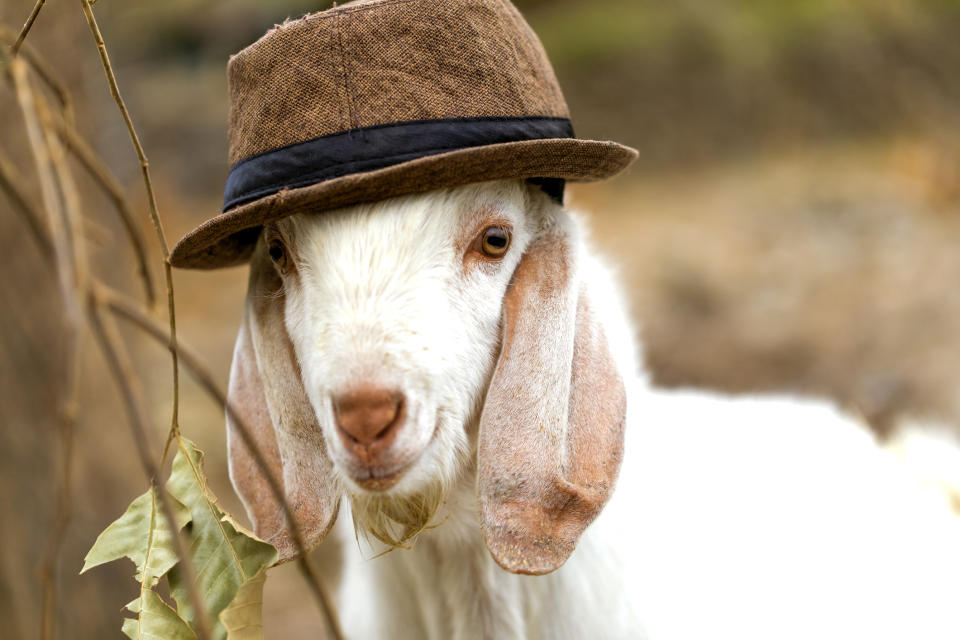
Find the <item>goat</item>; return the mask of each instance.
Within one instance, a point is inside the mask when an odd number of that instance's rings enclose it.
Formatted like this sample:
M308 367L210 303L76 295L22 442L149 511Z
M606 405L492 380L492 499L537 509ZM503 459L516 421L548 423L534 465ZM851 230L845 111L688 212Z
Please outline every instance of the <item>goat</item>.
M641 372L627 312L610 271L588 247L581 223L533 185L518 180L474 184L316 214L300 212L265 226L251 259L248 298L231 369L229 397L283 483L309 547L320 544L342 555L338 607L350 638L643 638L643 620L653 638L956 637L948 597L960 598L959 574L960 524L939 501L925 498L854 422L822 404L792 400L728 399L701 393L653 390ZM276 546L285 561L296 553L281 511L228 418L230 476L259 535ZM926 542L931 553L904 567L893 550Z

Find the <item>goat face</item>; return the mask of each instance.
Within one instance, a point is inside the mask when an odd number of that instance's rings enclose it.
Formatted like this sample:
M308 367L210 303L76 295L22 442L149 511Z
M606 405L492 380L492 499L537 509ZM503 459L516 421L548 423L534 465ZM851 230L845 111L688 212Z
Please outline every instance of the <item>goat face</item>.
M471 449L465 426L474 424L496 357L503 295L531 233L527 191L518 183L509 182L438 192L422 197L409 197L322 215L299 214L283 220L265 234L266 247L281 275L286 303L286 327L300 365L303 383L339 478L351 493L386 491L401 494L419 494L432 483L450 484Z
M267 226L253 255L246 319L236 346L230 396L284 481L285 492L310 543L321 539L333 521L340 494L348 494L357 526L391 545L403 544L428 524L450 485L475 461L484 537L496 560L512 571L541 574L563 564L580 534L609 497L621 457L624 399L622 383L575 273L577 247L565 212L534 187L517 180L459 187L321 214L298 213ZM282 558L294 554L278 508L266 495L262 480L230 424L231 473L258 531L280 547Z

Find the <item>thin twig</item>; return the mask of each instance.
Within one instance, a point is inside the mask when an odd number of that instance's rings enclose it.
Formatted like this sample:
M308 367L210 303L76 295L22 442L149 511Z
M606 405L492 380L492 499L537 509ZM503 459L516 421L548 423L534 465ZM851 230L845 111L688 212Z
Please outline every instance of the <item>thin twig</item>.
M34 158L44 206L47 213L57 267L58 278L65 306L67 318L76 320L80 314L76 296L76 279L73 271L74 257L64 211L45 134L37 115L32 93L26 75L26 69L22 60L14 59L10 62L9 70L14 90L24 121L28 139Z
M179 370L174 293L171 267L169 259L169 252L159 213L146 155L135 129L132 119L121 95L102 35L92 10L90 0L81 0L82 8L87 22L95 41L113 98L123 118L139 161L148 199L150 215L163 253L165 278L167 290L169 325L169 339L172 362L173 390L173 404L170 430L161 460L161 467L165 462L171 440L179 437Z
M45 0L37 0L32 10L10 50L12 55L16 56L26 36L32 27L45 3Z
M51 640L55 637L57 607L57 566L61 548L70 519L70 483L75 425L77 416L80 355L82 349L83 317L81 310L80 292L86 288L88 268L83 238L79 196L59 138L45 123L39 112L44 108L35 99L23 64L17 59L10 64L10 77L25 122L39 177L43 187L44 199L53 236L49 243L53 247L65 305L64 328L68 343L67 374L67 399L61 413L60 432L62 450L59 471L57 506L40 573L43 586L42 595L41 638Z
M90 288L88 309L91 329L96 336L124 400L140 461L160 499L164 514L172 531L178 531L166 487L159 481L159 470L151 455L147 435L148 420L138 378L123 347L115 325L110 318L102 315L95 289ZM189 596L196 615L194 630L199 638L205 640L211 637L207 611L197 588L196 571L181 534L173 536Z
M72 102L66 89L55 77L53 72L40 55L33 51L29 45L25 45L22 50L22 56L36 73L51 89L57 97L63 112L62 119L50 117L48 108L39 110L45 125L55 127L69 149L94 179L103 189L116 208L126 233L137 257L138 271L149 306L153 307L156 298L155 287L148 268L145 248L132 210L122 188L105 164L91 148L77 131L73 119ZM11 30L0 24L0 38L7 39L12 37ZM33 95L34 100L40 105L47 106L40 95ZM7 169L7 175L17 176Z
M57 598L57 569L60 553L72 515L71 485L75 436L79 407L79 389L80 371L82 364L83 332L78 332L73 343L73 348L69 358L67 388L67 398L62 410L60 419L61 452L60 457L56 513L41 566L40 573L43 584L42 603L42 621L41 636L42 640L54 640L57 636L56 630Z
M83 321L80 311L80 292L85 291L89 272L80 197L71 171L68 165L65 151L60 138L54 130L48 126L49 117L45 117L45 108L41 100L35 100L39 125L42 129L62 202L63 230L67 237L66 245L70 248L73 261L70 266L72 270L74 286L72 306L78 314L76 318L70 319L72 324L71 328L78 332Z
M35 101L26 78L23 63L14 59L10 65L11 78L27 127L53 231L53 240L67 311L66 315L68 338L75 343L83 317L75 315L81 306L86 306L87 315L120 387L130 415L134 438L145 471L158 494L171 530L177 531L170 503L164 487L158 483L159 471L150 456L146 433L147 420L137 379L113 324L100 318L87 276L86 260L79 207L79 200L58 133L42 125L50 119L39 117L35 111L40 105ZM205 640L210 638L208 616L196 585L196 574L180 534L175 537L177 553L181 560L192 604L198 615L195 623L197 635ZM44 584L44 616L42 620L42 633L45 638L52 638L56 608L55 569L47 563L42 573L50 578ZM55 559L58 554L60 536L54 535L47 558ZM65 477L68 483L70 468L67 462L64 467ZM81 292L87 292L82 303L77 300ZM57 521L67 521L62 512ZM66 448L68 456L72 449L72 442ZM75 384L71 380L71 397Z
M109 229L89 218L85 217L83 220L83 236L88 242L88 244L92 243L102 247L108 245L111 241L112 235Z
M115 207L136 256L138 274L142 282L148 306L153 308L155 301L155 288L148 268L146 251L132 210L120 184L105 164L69 122L48 118L49 125L54 127L63 140L67 148L81 164L87 172L102 188Z
M170 441L180 438L178 420L179 396L179 375L178 358L182 356L202 387L220 403L237 426L243 440L283 509L298 555L300 568L326 616L332 636L336 639L342 638L341 629L329 600L309 561L298 524L278 479L273 474L246 425L197 359L179 346L177 341L172 276L168 250L159 214L146 156L119 90L103 39L91 8L91 0L81 0L83 11L96 43L112 95L124 120L139 160L150 207L150 215L164 255L170 328L168 333L143 310L120 294L105 294L109 289L92 281L84 281L89 285L86 307L90 322L119 386L130 416L130 421L141 462L160 498L166 519L175 530L167 492L157 481L159 469L150 458L146 434L146 420L139 383L113 324L101 315L98 299L101 295L114 312L126 317L166 344L172 356L174 389L173 410L170 432L161 462L165 461ZM202 622L196 631L201 638L209 637L202 604L196 591L194 569L179 536L175 536L178 555L183 563L191 600ZM37 63L38 72L61 99L69 123L71 115L66 92L60 92L51 74L44 74ZM18 50L45 1L39 0L12 50ZM63 141L79 156L67 134ZM68 219L54 206L67 228ZM89 172L93 163L85 163ZM55 240L54 248L60 250Z
M86 286L88 271L79 199L70 171L65 160L64 149L55 133L45 128L44 134L62 200L64 217L63 232L70 236L67 244L73 251L73 263L70 267L75 285L68 307L76 310L77 315L65 314L65 333L69 345L67 363L67 399L62 411L60 429L62 452L56 514L41 572L44 578L43 603L43 640L54 640L57 607L56 570L62 544L70 519L70 483L74 437L79 390L79 371L83 334L83 318L80 312L80 293ZM58 256L58 260L65 260L65 256Z
M247 424L237 412L193 350L181 343L176 347L184 365L200 385L226 412L239 432L246 448L250 451L256 465L267 481L274 498L282 506L298 556L298 564L328 623L333 639L342 640L343 636L338 618L324 587L317 577L310 562L297 521L280 482L267 463ZM163 326L143 310L130 298L100 283L94 283L96 296L108 309L129 321L162 344L169 344L168 336Z
M22 43L22 47L18 54L27 61L36 73L44 82L56 97L61 106L66 120L73 123L75 114L72 101L69 92L53 70L35 50L29 43ZM12 44L16 40L17 34L6 25L0 24L0 39Z
M40 215L26 197L19 189L18 185L21 181L17 171L4 155L0 153L0 189L6 192L8 197L16 210L20 212L45 258L45 263L50 261L54 252L53 244L47 228Z

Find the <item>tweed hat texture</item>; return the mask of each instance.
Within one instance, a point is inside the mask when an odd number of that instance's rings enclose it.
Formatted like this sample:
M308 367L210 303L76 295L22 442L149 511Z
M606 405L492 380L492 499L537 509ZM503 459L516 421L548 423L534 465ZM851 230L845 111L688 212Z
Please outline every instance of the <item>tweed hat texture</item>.
M186 235L173 249L170 262L176 267L210 269L247 262L263 225L297 213L315 213L391 197L481 181L512 178L539 179L549 193L561 198L563 179L587 181L613 176L631 163L638 153L618 143L575 139L568 108L541 43L509 0L367 0L347 4L280 25L231 58L228 67L230 108L229 135L230 172L225 191L223 212Z

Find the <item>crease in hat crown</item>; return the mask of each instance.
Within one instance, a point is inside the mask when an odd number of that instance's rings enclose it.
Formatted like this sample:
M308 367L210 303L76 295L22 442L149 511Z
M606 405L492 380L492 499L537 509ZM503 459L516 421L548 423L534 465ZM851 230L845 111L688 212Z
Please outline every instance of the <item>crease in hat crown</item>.
M615 143L575 139L565 98L538 38L509 0L370 0L354 2L277 25L229 60L229 159L232 167L226 186L224 212L200 225L177 244L170 256L175 267L214 268L246 262L263 225L294 213L315 212L471 182L509 178L552 180L554 193L562 180L596 180L614 175L635 159L636 151Z

